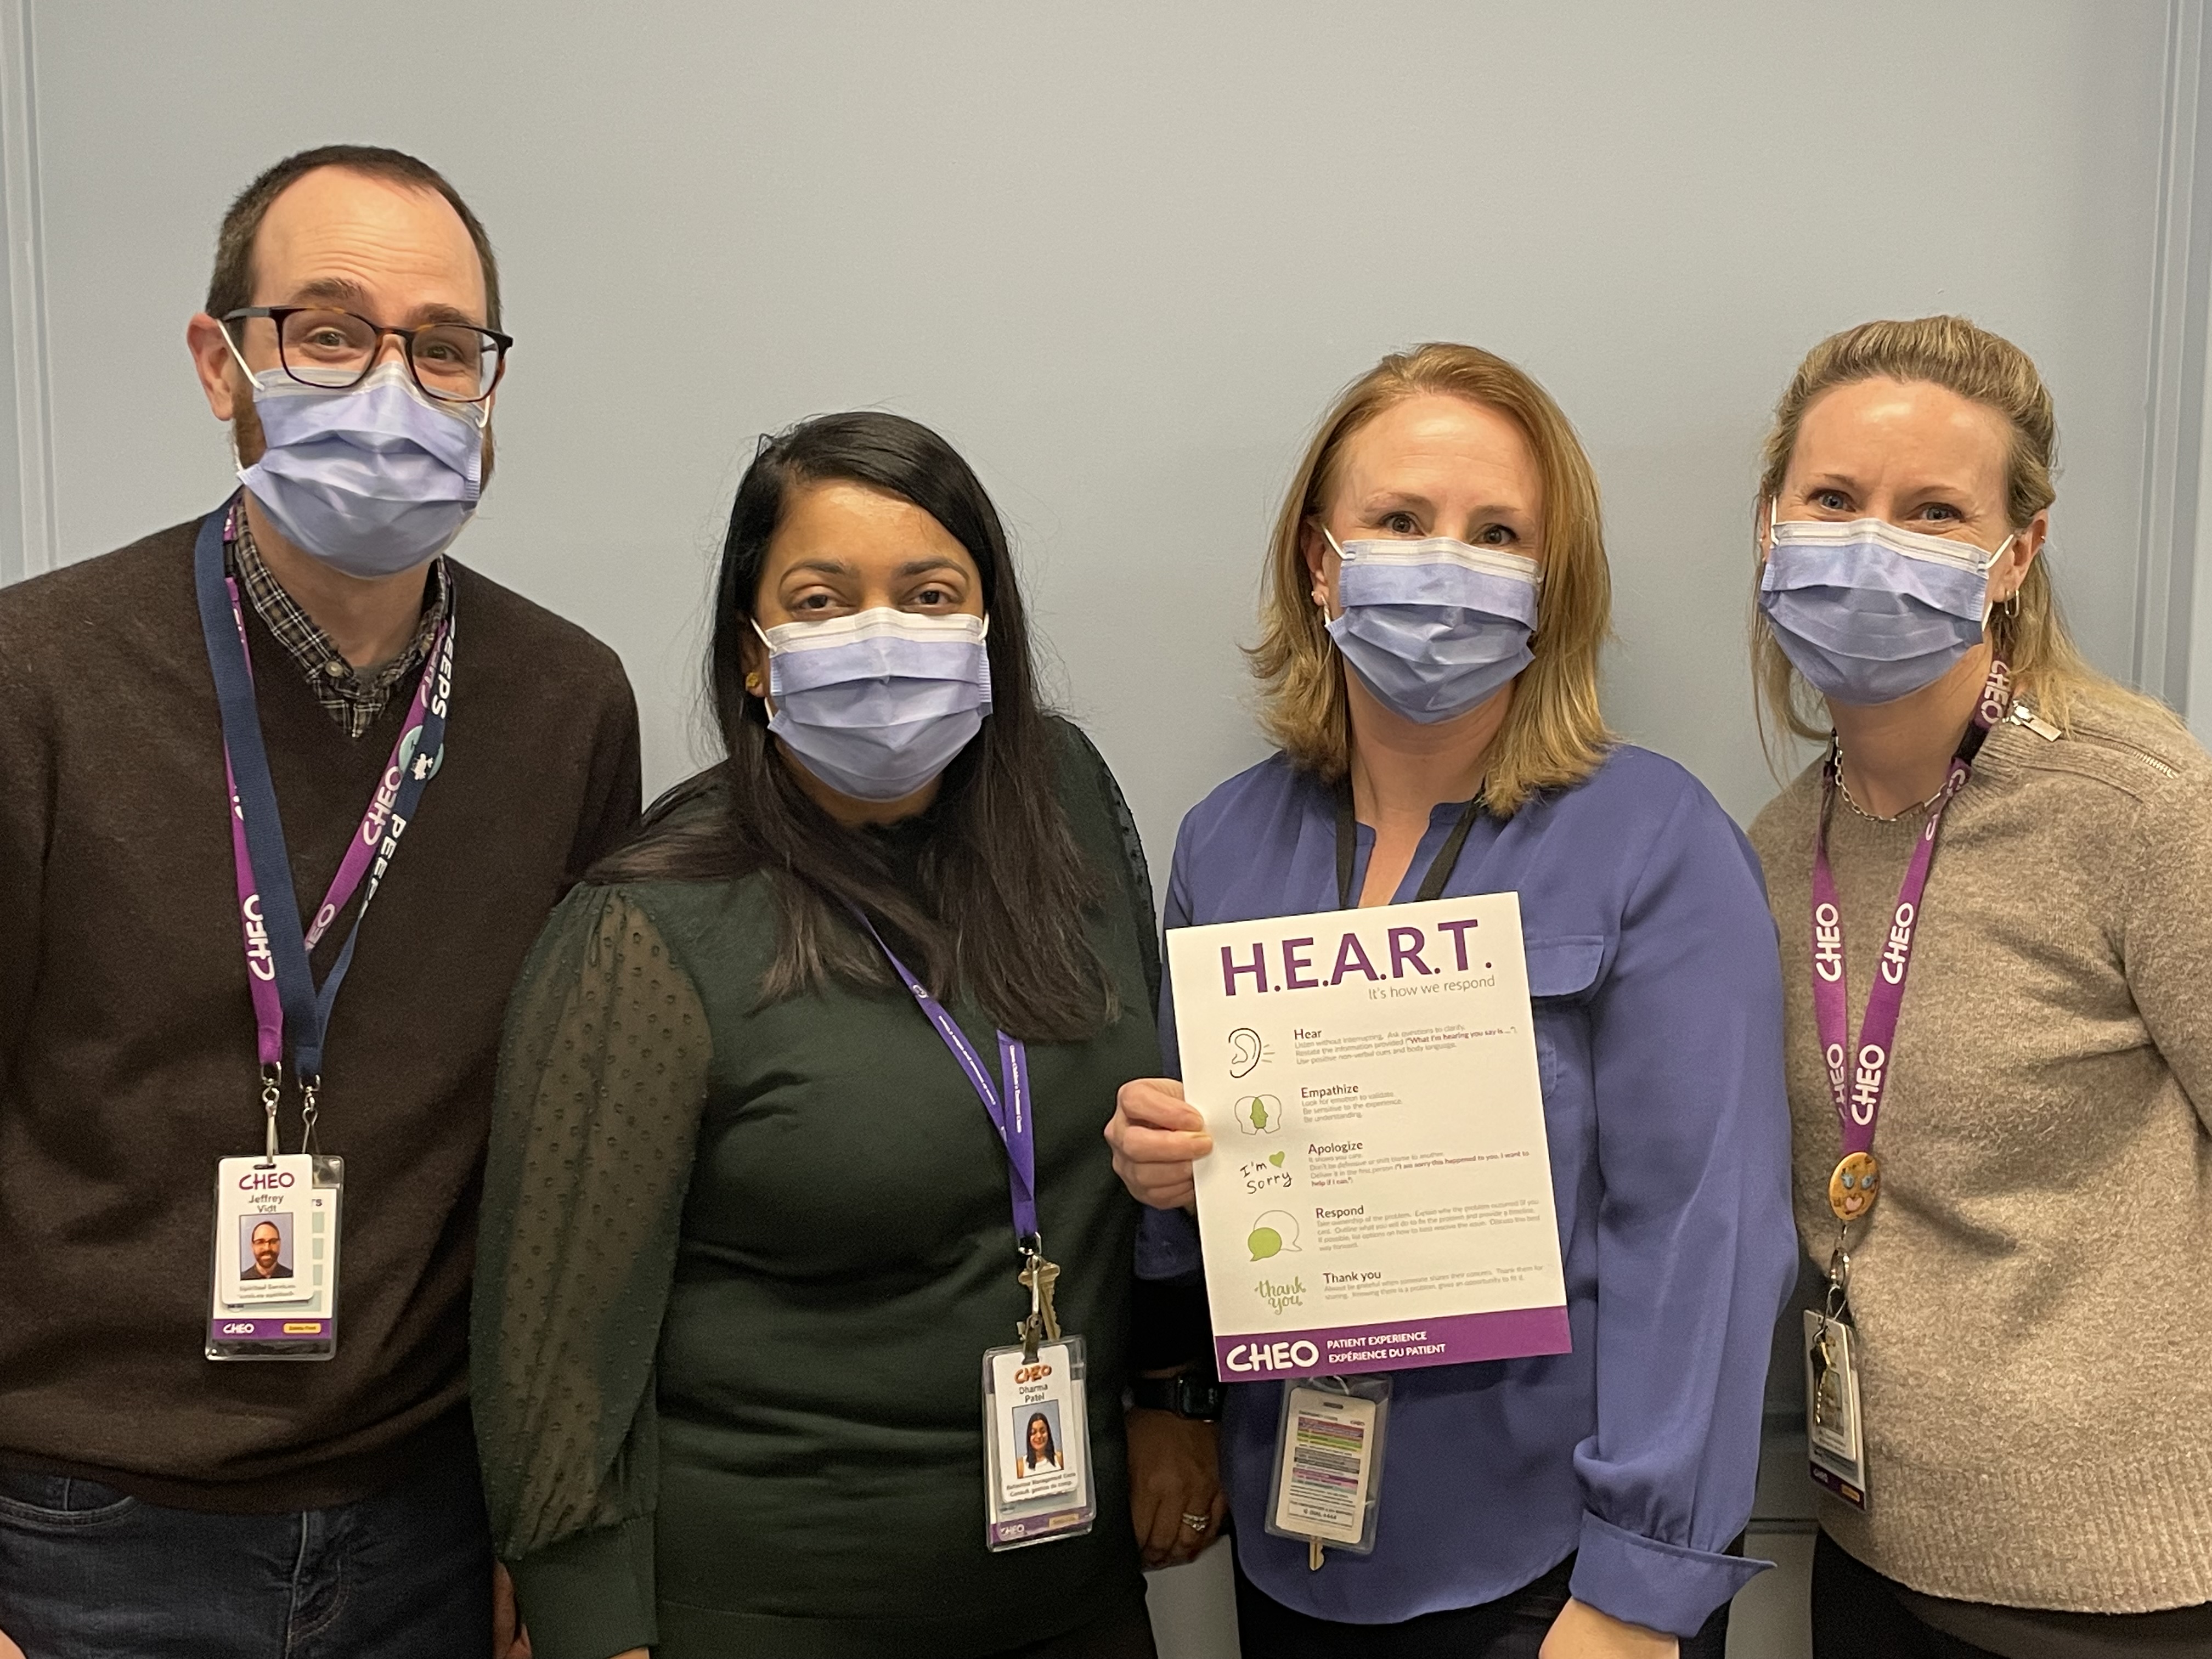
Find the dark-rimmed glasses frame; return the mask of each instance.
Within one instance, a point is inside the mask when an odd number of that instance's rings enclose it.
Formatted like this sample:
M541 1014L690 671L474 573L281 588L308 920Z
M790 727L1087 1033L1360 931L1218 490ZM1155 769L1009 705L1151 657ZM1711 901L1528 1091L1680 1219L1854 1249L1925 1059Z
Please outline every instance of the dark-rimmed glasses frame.
M491 396L503 375L514 338L503 333L473 325L449 323L428 324L411 328L381 325L336 306L244 307L226 313L221 321L228 335L233 324L255 319L270 319L275 330L280 365L289 379L319 390L345 391L366 380L377 366L383 336L400 337L410 375L425 395L445 403L480 404ZM327 380L309 379L289 364L284 343L284 320L291 315L320 312L349 318L370 331L376 340L362 370L350 380L341 383ZM461 397L427 384L416 360L416 336L441 329L461 329L477 334L488 343L496 362L489 383L474 396ZM233 337L236 346L242 349L242 335Z

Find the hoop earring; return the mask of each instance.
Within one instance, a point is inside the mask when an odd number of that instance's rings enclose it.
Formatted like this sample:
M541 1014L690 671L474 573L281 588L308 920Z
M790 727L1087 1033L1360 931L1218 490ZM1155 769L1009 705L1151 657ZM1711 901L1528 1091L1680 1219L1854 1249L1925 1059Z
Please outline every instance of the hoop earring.
M2019 592L2016 588L2003 604L2002 608L2008 620L2017 619L2019 603Z

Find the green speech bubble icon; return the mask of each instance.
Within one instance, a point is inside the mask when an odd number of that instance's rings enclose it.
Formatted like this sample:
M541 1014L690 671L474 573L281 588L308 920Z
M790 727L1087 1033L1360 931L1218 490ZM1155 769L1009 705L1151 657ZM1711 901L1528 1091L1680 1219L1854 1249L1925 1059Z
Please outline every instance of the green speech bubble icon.
M1286 1250L1299 1250L1297 1218L1288 1212L1278 1209L1262 1212L1255 1220L1247 1240L1252 1260L1256 1261L1274 1256Z

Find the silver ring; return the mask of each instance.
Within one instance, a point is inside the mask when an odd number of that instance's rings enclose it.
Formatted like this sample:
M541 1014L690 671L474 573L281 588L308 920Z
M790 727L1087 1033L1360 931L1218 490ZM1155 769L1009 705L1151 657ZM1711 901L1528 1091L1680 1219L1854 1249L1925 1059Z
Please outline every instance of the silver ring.
M1183 1513L1181 1517L1183 1525L1194 1532L1204 1532L1210 1523L1209 1517L1206 1516Z

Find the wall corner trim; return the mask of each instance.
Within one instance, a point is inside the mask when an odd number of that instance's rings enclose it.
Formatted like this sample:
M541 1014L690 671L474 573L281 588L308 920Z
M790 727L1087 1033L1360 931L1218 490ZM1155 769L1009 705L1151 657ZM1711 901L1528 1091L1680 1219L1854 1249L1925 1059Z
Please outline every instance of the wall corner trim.
M2190 687L2193 617L2200 520L2212 508L2212 465L2208 465L2208 403L2207 342L2212 332L2212 65L2204 0L2169 0L2161 153L2146 397L2146 443L2131 669L2135 684L2186 713Z
M28 576L54 568L59 563L48 340L43 201L36 93L33 0L0 0L0 195L4 195L8 289L17 450L19 523L0 527L0 543L15 543L18 575Z

